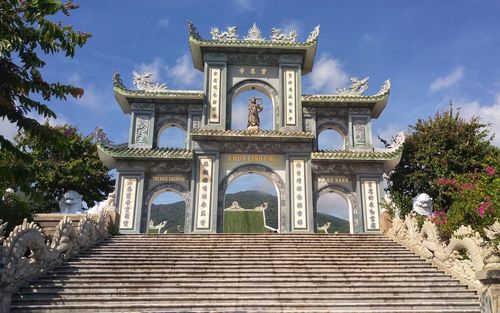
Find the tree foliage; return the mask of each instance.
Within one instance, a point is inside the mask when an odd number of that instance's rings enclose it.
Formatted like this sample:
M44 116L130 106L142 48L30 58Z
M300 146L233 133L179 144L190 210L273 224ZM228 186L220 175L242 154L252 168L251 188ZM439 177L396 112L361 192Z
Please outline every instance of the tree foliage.
M475 117L469 120L463 119L458 112L454 112L451 107L448 111L436 114L433 118L426 120L419 119L415 125L410 127L410 133L407 137L400 162L388 178L388 188L394 202L401 210L402 215L409 213L412 207L412 198L418 194L425 192L431 196L437 209L446 211L452 205L452 197L437 180L441 178L451 178L461 174L482 170L485 160L493 154L495 149L491 144L487 129L485 124L480 123L479 119Z
M17 126L19 130L46 141L50 141L56 146L65 147L65 137L58 136L58 132L53 132L48 126L40 123L28 113L32 112L47 118L56 118L55 114L46 103L54 99L66 100L67 96L79 97L83 96L83 89L58 82L48 82L43 79L42 70L46 64L40 56L58 53L63 53L68 57L73 57L77 46L82 47L91 35L84 32L75 31L71 25L64 25L57 21L53 21L55 15L62 13L67 16L77 5L70 1L63 3L58 0L33 0L29 1L11 0L2 0L0 4L0 118L6 119ZM0 143L2 162L0 168L2 176L18 175L19 173L4 166L8 159L19 159L29 162L29 156L19 150L8 140L0 134Z
M18 146L21 150L30 155L33 161L28 166L32 176L30 183L35 189L38 194L42 195L41 210L50 211L59 207L57 201L67 190L74 190L82 194L84 200L91 207L98 201L104 200L109 192L113 192L114 182L109 175L108 171L99 159L96 145L93 141L93 135L83 136L78 133L76 129L68 125L54 127L46 126L66 138L68 144L66 149L57 149L50 143L37 136L27 133L17 136Z

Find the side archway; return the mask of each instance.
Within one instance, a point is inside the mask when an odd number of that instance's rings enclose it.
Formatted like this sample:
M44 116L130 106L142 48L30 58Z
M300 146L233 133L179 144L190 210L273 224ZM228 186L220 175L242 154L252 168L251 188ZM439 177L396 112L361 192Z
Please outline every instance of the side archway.
M263 165L255 164L246 164L238 167L225 176L219 185L218 195L217 228L217 232L223 232L224 197L230 183L239 177L246 174L258 174L272 181L275 187L278 198L279 217L278 220L279 223L278 228L280 232L284 232L286 230L286 226L288 222L286 212L286 193L285 184L281 178L271 169Z
M184 210L184 225L180 225L182 229L187 232L190 228L191 219L190 214L190 193L184 186L173 183L163 183L149 190L148 190L144 203L144 207L147 210L143 210L141 220L141 232L147 232L151 218L151 210L154 200L160 195L167 192L172 192L180 196L180 198L184 201L185 205Z
M334 193L344 199L347 205L347 212L344 216L348 217L349 221L349 233L354 233L359 231L358 226L358 222L359 214L358 209L356 203L356 197L355 193L348 190L345 187L337 185L329 185L324 187L317 191L314 195L314 208L316 219L316 226L320 227L324 225L318 225L319 218L318 217L318 213L322 213L318 209L318 202L322 196L332 193Z

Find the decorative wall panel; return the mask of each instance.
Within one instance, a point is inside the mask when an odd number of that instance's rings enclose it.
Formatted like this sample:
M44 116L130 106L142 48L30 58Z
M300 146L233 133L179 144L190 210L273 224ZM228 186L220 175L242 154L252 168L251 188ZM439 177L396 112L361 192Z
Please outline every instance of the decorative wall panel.
M376 180L362 180L363 192L363 203L365 219L365 230L379 230L379 215L378 192L378 185Z
M137 188L138 180L137 178L130 178L122 177L121 192L120 215L120 229L125 230L133 230L134 228L136 205Z
M196 213L196 230L210 230L210 221L212 201L212 188L213 166L213 159L210 157L200 157L198 167L199 171L198 174L196 206L195 205Z

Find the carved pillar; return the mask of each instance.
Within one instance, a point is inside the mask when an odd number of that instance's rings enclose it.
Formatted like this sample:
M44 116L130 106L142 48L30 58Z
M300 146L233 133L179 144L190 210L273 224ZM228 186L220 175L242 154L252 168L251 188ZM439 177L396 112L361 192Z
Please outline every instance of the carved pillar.
M142 203L144 182L144 173L120 173L118 187L119 193L117 199L119 214L119 227L121 233L140 233L140 219L142 207Z
M310 169L310 160L304 156L290 156L288 163L287 174L289 178L289 187L290 223L290 231L295 232L314 232L314 218L312 192L312 175Z
M495 269L485 270L476 274L477 279L480 280L484 287L478 291L480 296L481 312L484 313L500 313L500 268Z

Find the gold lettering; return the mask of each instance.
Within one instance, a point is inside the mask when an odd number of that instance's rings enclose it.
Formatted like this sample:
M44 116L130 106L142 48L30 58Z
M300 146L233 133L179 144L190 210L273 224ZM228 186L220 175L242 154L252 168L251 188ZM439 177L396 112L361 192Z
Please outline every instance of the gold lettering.
M186 180L184 176L153 176L152 179L153 181L168 182L183 182Z

